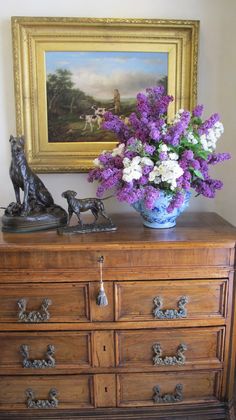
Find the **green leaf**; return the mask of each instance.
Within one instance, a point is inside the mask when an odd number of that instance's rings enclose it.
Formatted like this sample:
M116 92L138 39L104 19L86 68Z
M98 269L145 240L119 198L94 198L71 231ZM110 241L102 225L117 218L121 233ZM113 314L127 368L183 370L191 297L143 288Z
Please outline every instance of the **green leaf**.
M197 152L198 156L205 160L207 160L207 159L209 152L201 150Z
M199 170L193 169L193 173L196 174L194 175L203 180L204 180L204 178L202 174Z

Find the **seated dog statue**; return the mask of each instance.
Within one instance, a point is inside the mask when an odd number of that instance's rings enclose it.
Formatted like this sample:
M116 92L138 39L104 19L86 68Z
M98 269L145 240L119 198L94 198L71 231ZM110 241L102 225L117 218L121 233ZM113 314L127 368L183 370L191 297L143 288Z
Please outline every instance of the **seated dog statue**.
M27 162L24 151L24 137L16 137L10 136L11 150L11 156L12 158L10 168L10 177L12 181L16 198L16 206L20 211L20 215L26 216L30 213L54 205L54 201L50 193L37 175L32 171ZM24 192L23 201L21 204L20 193L20 189ZM7 214L14 214L14 209L9 208Z

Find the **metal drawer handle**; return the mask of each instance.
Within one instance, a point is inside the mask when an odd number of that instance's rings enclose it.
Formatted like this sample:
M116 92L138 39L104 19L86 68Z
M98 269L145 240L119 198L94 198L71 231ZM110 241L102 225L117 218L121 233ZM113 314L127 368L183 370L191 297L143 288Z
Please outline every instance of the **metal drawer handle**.
M48 298L44 298L42 302L41 307L38 311L32 311L28 313L26 312L27 300L24 298L20 298L17 302L19 310L18 313L18 320L21 322L35 323L48 321L50 318L50 314L48 310L48 308L52 303L52 301Z
M184 353L187 349L187 346L184 344L180 344L177 349L177 353L176 356L168 356L162 357L162 353L163 353L160 343L155 343L153 346L153 350L155 354L153 358L153 363L155 366L160 365L184 365L186 360Z
M175 388L175 392L172 394L165 394L161 395L160 386L158 385L153 388L154 393L153 397L153 401L156 403L172 403L181 402L183 399L183 385L181 384L177 384Z
M172 309L160 310L163 305L163 299L159 296L154 298L153 302L154 302L155 307L153 311L154 318L159 319L174 319L185 318L187 315L187 310L185 306L188 302L188 297L184 296L182 296L179 300L177 305L179 309Z
M28 408L36 408L42 409L55 408L58 406L59 402L57 398L58 394L58 393L57 389L53 388L49 390L48 396L49 394L49 399L47 400L39 400L35 399L35 395L33 390L30 388L25 391L27 397L26 404Z
M47 348L45 359L38 360L30 359L29 358L29 346L25 345L21 345L20 347L20 351L23 357L22 366L25 368L35 368L39 369L46 368L51 368L55 367L56 362L54 357L53 356L55 352L55 349L53 345L48 345Z

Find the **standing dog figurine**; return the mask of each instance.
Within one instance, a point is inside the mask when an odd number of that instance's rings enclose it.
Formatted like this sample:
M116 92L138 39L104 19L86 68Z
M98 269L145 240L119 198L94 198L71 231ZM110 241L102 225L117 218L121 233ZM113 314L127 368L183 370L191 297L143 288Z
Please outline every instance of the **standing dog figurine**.
M91 198L79 199L74 197L78 194L76 192L71 190L68 190L62 193L62 197L67 199L68 205L68 225L69 225L71 217L72 217L73 213L75 213L78 219L80 225L82 225L82 222L80 216L81 212L85 212L89 210L90 210L95 218L94 222L95 224L99 216L100 215L111 223L112 223L111 219L109 217L106 213L105 210L104 205L101 199L95 198Z
M18 208L21 208L21 215L26 216L37 207L43 207L41 208L52 206L54 203L52 196L38 176L32 171L27 162L24 151L24 137L16 137L10 136L11 150L11 154L12 158L10 168L10 177L12 181L15 193ZM24 190L24 195L22 204L21 205L20 193L20 189Z

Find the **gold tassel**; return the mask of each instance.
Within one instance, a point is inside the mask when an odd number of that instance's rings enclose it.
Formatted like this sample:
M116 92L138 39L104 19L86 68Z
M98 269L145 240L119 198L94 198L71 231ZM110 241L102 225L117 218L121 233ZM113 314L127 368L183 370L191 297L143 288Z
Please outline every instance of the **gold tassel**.
M106 306L108 305L108 301L104 288L103 277L102 268L104 261L104 257L102 256L98 259L100 270L100 289L97 297L96 302L98 306Z

